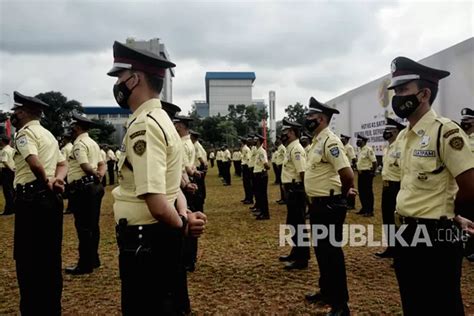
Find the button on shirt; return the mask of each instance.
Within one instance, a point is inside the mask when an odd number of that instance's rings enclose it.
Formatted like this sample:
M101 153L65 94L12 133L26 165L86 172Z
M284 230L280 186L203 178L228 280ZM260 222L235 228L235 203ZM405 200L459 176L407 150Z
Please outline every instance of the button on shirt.
M267 163L268 163L267 153L263 146L260 146L259 148L255 150L255 158L254 173L257 173L265 171L265 167L264 164Z
M388 181L400 182L400 149L396 140L393 143L384 148L383 153L383 158L382 179Z
M362 171L371 170L373 166L373 163L377 161L376 160L375 154L372 148L366 144L364 147L362 147L359 153L357 161L357 169L358 171Z
M97 170L99 161L103 161L102 156L100 152L100 148L96 142L91 138L89 137L88 133L82 133L76 138L74 142L72 151L68 158L68 163L69 165L67 177L69 182L81 179L86 174L82 169L80 165L85 163L90 164L91 168L95 171Z
M275 151L273 162L277 165L282 165L285 159L286 153L286 147L282 144L281 143L278 147L276 153Z
M309 152L307 159L307 164L304 179L304 183L306 192L309 197L325 197L329 196L332 189L335 195L341 194L341 183L338 171L342 169L350 166L349 162L345 154L343 145L339 138L328 128L325 128L318 136L314 137Z
M293 181L298 182L302 182L300 173L305 171L306 165L306 154L303 148L298 139L296 139L287 145L285 157L283 163L281 179L282 179L282 183L292 183Z
M3 165L2 168L7 168L11 170L11 171L15 171L15 164L14 159L15 151L9 144L5 145L1 152L0 156L0 160Z
M59 149L58 143L54 136L50 132L40 125L39 120L34 120L29 122L16 133L15 144L16 152L14 158L16 168L14 186L18 184L24 185L25 184L37 180L37 179L31 170L25 159L31 155L37 155L38 158L46 173L46 177L50 178L55 176L57 164L66 160L65 159Z
M112 191L115 200L114 207L115 219L117 223L122 218L126 218L129 225L140 225L156 223L157 221L151 214L143 197L146 194L164 194L170 204L174 205L178 195L182 172L183 146L180 138L168 115L162 108L159 99L151 99L142 104L130 117L127 124L128 128L123 140L121 150L122 152L118 166L119 174L119 186Z
M400 215L414 217L434 219L438 219L442 216L454 218L454 203L455 195L458 189L455 179L458 175L474 167L474 156L469 147L467 135L451 120L437 116L434 110L430 110L412 127L408 127L401 131L397 139L400 143L401 157L400 161L401 173L401 188L397 198L397 211ZM437 143L438 133L440 137L440 152L437 151ZM442 124L441 131L438 130Z
M243 145L241 149L241 164L244 165L248 165L250 157L250 149L247 145Z

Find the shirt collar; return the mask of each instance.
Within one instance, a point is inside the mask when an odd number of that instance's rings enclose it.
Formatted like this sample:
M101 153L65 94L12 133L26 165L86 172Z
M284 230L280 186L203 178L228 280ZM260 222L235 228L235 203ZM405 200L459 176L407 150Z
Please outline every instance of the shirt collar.
M162 108L160 99L154 98L153 98L148 100L143 103L137 108L135 112L133 112L127 122L127 126L129 126L131 122L137 118L140 114L146 111L150 111L156 108Z
M18 131L18 132L28 127L29 126L40 125L40 124L39 120L32 120L28 122L19 130Z
M190 141L190 134L189 134L182 136L181 139L182 140L184 141L189 139Z
M293 140L289 145L288 143L287 150L289 151L295 146L299 143L299 139L297 139Z
M79 135L78 136L75 140L74 143L75 144L82 140L83 139L89 137L88 133L86 132L83 133Z
M408 131L412 132L420 137L424 136L424 135L426 131L432 124L434 120L437 116L436 112L432 109L431 109L426 113L425 113L421 119L411 128L409 125L408 130Z
M324 136L325 136L330 132L329 127L325 127L317 136L313 137L313 143L320 142Z

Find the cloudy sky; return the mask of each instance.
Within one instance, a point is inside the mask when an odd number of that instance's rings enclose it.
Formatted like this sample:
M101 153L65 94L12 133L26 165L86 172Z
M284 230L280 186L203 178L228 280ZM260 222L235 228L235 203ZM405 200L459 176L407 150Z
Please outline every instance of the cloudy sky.
M69 98L78 100L85 106L97 106L116 105L111 90L115 80L105 75L112 63L112 45L114 40L124 41L128 37L144 40L158 37L167 47L172 61L177 64L173 87L173 101L186 111L190 110L193 100L205 99L205 71L255 71L257 79L254 84L253 97L268 99L268 90L275 90L277 98L277 118L281 118L287 105L298 101L306 105L311 95L324 102L349 90L388 73L391 60L397 56L402 55L418 60L474 36L474 6L472 1L250 1L119 1L115 0L9 1L0 0L0 96L0 109L5 110L13 90L31 95L52 90L60 91Z

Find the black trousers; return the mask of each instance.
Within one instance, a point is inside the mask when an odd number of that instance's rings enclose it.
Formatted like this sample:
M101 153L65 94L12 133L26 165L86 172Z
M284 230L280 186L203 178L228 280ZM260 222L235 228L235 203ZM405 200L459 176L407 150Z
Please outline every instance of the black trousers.
M3 214L10 214L14 213L14 190L13 186L14 178L14 172L12 171L8 168L2 168L2 173L1 182L3 190L3 192L5 200L5 205Z
M400 182L390 181L383 181L383 186L381 207L382 211L382 220L384 225L394 225L395 223L394 214L396 210L396 198L398 193L400 189ZM389 229L385 231L386 239L390 240L390 233L389 235L390 230ZM393 251L393 247L387 246L387 251Z
M318 240L314 247L314 249L320 273L319 284L320 292L331 306L341 306L348 302L349 298L344 255L342 248L336 245L330 244L331 228L334 232L332 234L338 242L342 241L343 235L343 226L347 211L346 207L341 207L343 200L339 195L339 197L312 199L310 206L310 221L311 225L320 225L324 226L328 229L329 233L326 238Z
M190 236L186 236L184 239L183 250L183 262L185 266L193 266L197 261L198 243L198 239L194 237ZM193 212L202 211L199 210L200 204L198 195L199 193L199 186L196 192L192 193L185 191L184 192L187 202L189 210Z
M235 174L236 175L240 177L241 177L242 173L241 161L233 161L234 166Z
M71 193L70 199L72 199L74 207L73 211L75 222L75 226L79 242L78 250L79 254L78 266L85 269L91 269L100 265L100 261L98 252L100 237L100 228L99 224L100 216L101 202L104 195L104 189L102 184L90 183Z
M14 258L16 262L16 270L20 294L20 311L22 315L61 315L62 275L61 267L62 261L61 254L63 226L63 204L60 196L47 189L42 192L27 195L16 194L15 202Z
M215 167L214 166L214 160L216 159L210 159L211 168Z
M223 177L223 161L221 160L217 160L218 175L219 177Z
M367 171L359 171L358 180L358 187L359 195L362 206L362 213L366 213L370 214L374 212L374 205L373 182L374 177L371 171Z
M253 201L252 178L253 174L248 166L249 165L244 164L242 166L243 184L245 196L244 199L246 201L254 202Z
M419 243L411 247L402 247L400 243L396 245L394 261L395 270L399 286L404 316L417 315L464 315L463 303L460 289L463 252L461 241L453 241L452 237L459 233L454 225L450 224L443 227L434 227L426 226L433 246L429 246L424 243ZM402 234L404 241L412 245L418 224L409 225Z
M222 175L224 179L225 183L229 184L230 186L231 182L231 175L230 171L231 165L231 161L223 161L222 164L222 169L223 174Z
M255 197L256 201L255 205L262 215L269 215L268 202L268 196L267 192L268 188L268 175L266 170L262 172L254 173L253 175L254 179L254 183Z
M281 179L282 169L283 165L276 165L277 171L277 180L280 186L280 200L286 201L285 191L282 184Z
M113 185L115 182L115 161L111 160L110 160L108 161L107 162L107 167L109 178L109 185Z
M276 163L272 163L273 170L275 177L275 182L273 183L278 184L282 183L281 182L281 178L278 174L278 168Z
M119 250L119 267L121 282L121 303L123 315L182 315L190 312L190 306L187 288L186 274L182 261L183 238L180 231L170 228L163 224L158 224L138 226L119 225L116 227Z
M298 226L306 224L305 216L306 206L306 198L304 188L302 183L289 184L283 184L286 193L287 199L287 213L286 224L291 226L295 228L295 233L292 238L293 243L296 245L298 244ZM309 247L293 246L290 255L295 261L308 261L310 257Z

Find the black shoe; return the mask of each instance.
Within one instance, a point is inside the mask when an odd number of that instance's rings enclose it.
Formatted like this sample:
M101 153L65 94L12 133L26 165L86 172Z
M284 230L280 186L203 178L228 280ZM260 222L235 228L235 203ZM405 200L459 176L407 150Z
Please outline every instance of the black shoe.
M223 186L230 186L230 184L226 183L224 183Z
M269 215L259 214L256 218L256 220L269 220L270 218L270 216Z
M239 202L243 203L247 200L244 199Z
M0 215L5 216L12 215L15 213L11 212L4 212L1 214Z
M378 252L374 254L376 256L380 258L393 258L393 254L390 251L386 250L382 252Z
M290 255L286 256L280 256L279 259L280 262L289 262L294 261L293 257Z
M328 314L325 315L327 316L350 316L350 311L347 305L348 304L345 304L341 306L333 306Z
M253 204L253 201L244 201L243 203L244 205Z
M366 213L366 211L362 209L358 212L355 213L358 215L362 215Z
M473 254L466 256L466 259L470 262L474 262L474 254Z
M295 262L288 263L285 265L284 270L289 270L287 271L294 270L302 270L308 268L308 261L293 261Z
M256 206L254 205L248 208L251 210L255 210L256 208Z
M84 268L77 266L73 267L68 267L65 269L65 273L67 274L74 275L78 275L89 274L93 272L93 269L91 268Z
M310 303L319 303L326 304L327 302L326 298L319 292L315 293L307 294L305 297L306 301Z
M279 200L275 202L280 205L286 204L286 201L284 200Z
M185 270L189 272L194 272L196 268L195 263L189 263L191 264L187 264L185 267Z
M93 265L93 269L99 268L101 265L101 263L99 259L96 259Z
M374 217L374 213L373 212L371 213L366 213L362 215L365 217Z

